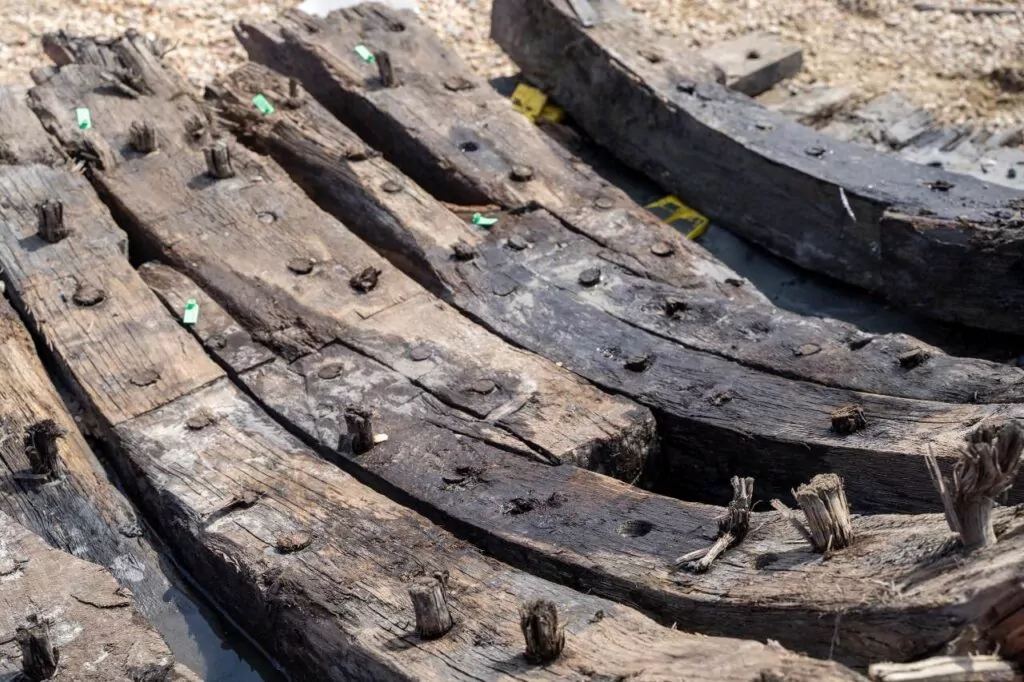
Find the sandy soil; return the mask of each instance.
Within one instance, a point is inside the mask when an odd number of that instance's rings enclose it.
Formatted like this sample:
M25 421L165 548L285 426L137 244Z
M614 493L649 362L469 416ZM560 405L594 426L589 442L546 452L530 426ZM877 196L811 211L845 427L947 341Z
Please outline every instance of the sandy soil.
M1024 4L1019 0L984 0L986 6L1020 7L1019 14L979 15L919 10L909 0L625 0L628 5L651 20L663 32L680 37L680 48L696 48L751 31L772 31L805 44L805 71L795 80L797 86L819 83L855 85L864 98L897 89L950 124L980 119L997 128L1024 124ZM0 82L28 82L28 69L47 63L38 46L41 33L63 27L73 32L112 34L131 26L179 44L168 57L198 86L242 62L244 55L231 34L231 24L239 18L270 18L295 0L25 0L0 0ZM490 0L420 0L421 15L479 72L488 76L514 74L515 68L488 38ZM950 0L956 7L983 0ZM948 7L946 0L934 1Z

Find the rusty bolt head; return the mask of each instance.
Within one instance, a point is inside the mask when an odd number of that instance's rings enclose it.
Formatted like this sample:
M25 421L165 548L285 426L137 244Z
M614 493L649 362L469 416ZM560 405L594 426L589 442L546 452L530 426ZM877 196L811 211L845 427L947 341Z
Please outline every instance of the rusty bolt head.
M72 299L75 304L82 307L91 307L97 305L105 299L105 293L97 287L86 283L79 283L73 296Z
M138 387L143 387L151 385L159 381L160 375L155 369L150 368L148 369L140 370L134 373L129 377L129 381L134 385Z
M666 241L658 241L651 245L650 248L651 253L659 257L666 257L672 255L675 251L675 246Z
M287 263L287 268L293 273L299 275L309 274L312 270L315 262L312 258L306 257L298 257L290 259Z
M402 186L397 182L389 180L382 184L381 188L388 193L396 193L402 191Z
M602 196L595 199L594 205L598 208L604 210L609 210L615 206L615 202L609 197Z

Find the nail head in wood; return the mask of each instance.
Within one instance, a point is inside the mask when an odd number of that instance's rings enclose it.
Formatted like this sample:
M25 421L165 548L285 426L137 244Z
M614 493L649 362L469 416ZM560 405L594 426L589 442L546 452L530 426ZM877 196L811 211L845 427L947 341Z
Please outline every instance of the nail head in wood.
M386 51L380 51L375 54L380 79L382 84L387 88L395 87L399 84L393 66L389 53Z
M793 494L805 516L815 552L825 553L850 546L854 539L854 533L850 517L850 513L841 478L835 474L818 474L808 483L800 486Z
M424 639L435 639L447 633L453 625L453 620L448 604L447 574L436 573L433 577L421 580L408 589L415 615L417 633Z
M599 268L589 268L582 271L579 275L578 280L581 285L587 287L594 286L600 282L601 278L601 272Z
M529 246L529 242L524 238L518 235L513 235L507 239L507 244L510 249L517 251L525 250Z
M70 229L65 225L62 201L48 199L36 205L38 223L37 230L40 237L48 243L56 243L67 237L70 233Z
M133 373L129 378L130 382L137 387L143 387L151 385L157 382L161 376L155 369L144 369Z
M560 625L556 605L548 600L536 600L524 604L520 610L520 623L525 641L525 658L530 662L536 664L545 664L556 660L562 653L565 641L564 627Z
M373 413L369 410L353 406L345 408L344 417L352 452L357 455L365 453L373 447L374 441Z
M190 430L197 431L207 427L215 423L215 417L209 411L204 408L202 408L186 420L186 427Z
M206 162L208 174L212 177L219 179L227 179L235 176L231 161L229 148L225 142L217 142L203 150Z
M460 76L453 76L443 80L443 85L448 91L457 92L473 89L475 86L471 81L464 77Z
M416 362L425 361L431 357L431 351L426 345L420 345L411 349L409 358Z
M838 435L849 435L865 428L867 423L865 415L861 407L857 405L848 405L837 408L830 413L831 425L831 430Z
M51 419L46 419L35 423L27 428L24 438L25 454L29 461L32 472L46 480L56 480L61 476L62 466L59 454L58 440L65 435L65 431Z
M131 125L129 131L129 137L130 143L133 149L140 153L147 154L154 152L158 149L156 130L154 126L148 121L134 121Z
M615 202L611 198L602 196L597 198L593 204L598 208L604 210L609 210L615 206Z
M297 552L307 548L312 542L312 534L302 530L282 535L277 537L275 541L275 547L279 553L286 554Z
M78 282L72 298L73 303L81 307L91 307L97 305L105 299L105 292L97 287L88 283L82 282Z
M380 187L387 193L396 193L402 191L402 186L398 183L392 180L388 180Z
M651 245L650 249L651 253L659 257L666 257L671 255L675 252L675 248L671 243L664 241L658 241Z
M530 166L517 164L512 166L509 175L510 179L517 182L526 182L530 180L534 177L534 171Z
M313 269L315 261L309 257L298 257L290 259L287 263L288 270L297 275L305 275L310 273Z
M22 657L22 672L25 679L31 682L36 682L52 679L56 674L60 657L58 649L53 645L48 622L32 617L28 626L19 626L16 631L16 638Z
M473 382L470 387L473 392L484 395L488 394L494 391L497 387L495 382L489 379L482 378Z
M922 348L915 348L900 355L898 359L900 366L904 369L913 369L921 365L930 358L930 354Z
M464 262L472 260L476 255L475 249L469 244L463 240L458 240L453 247L453 256L455 260Z
M374 266L368 266L350 279L350 286L357 291L363 293L367 293L376 288L382 271Z

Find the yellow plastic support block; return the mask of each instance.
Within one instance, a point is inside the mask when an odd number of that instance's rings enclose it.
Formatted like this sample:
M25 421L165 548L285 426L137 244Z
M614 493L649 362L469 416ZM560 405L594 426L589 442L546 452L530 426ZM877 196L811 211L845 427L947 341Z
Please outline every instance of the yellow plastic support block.
M544 105L538 117L552 123L561 123L565 117L565 111L556 105L548 103Z
M690 228L686 234L687 238L693 240L702 235L707 229L709 225L709 219L683 203L682 201L673 195L668 195L649 204L645 207L665 223L678 227L683 227L674 224L681 221L688 224Z
M543 92L524 83L519 83L511 96L511 100L515 108L533 123L541 115L545 107L547 97Z

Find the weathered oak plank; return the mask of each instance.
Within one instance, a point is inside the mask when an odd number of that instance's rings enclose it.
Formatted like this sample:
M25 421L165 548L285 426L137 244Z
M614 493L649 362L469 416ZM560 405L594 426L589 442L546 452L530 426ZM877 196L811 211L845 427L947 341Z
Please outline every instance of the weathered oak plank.
M677 556L705 546L714 535L721 509L659 496L587 471L525 462L501 449L490 447L440 406L422 405L422 391L382 365L334 344L290 364L281 360L250 369L242 361L236 374L266 409L355 474L394 491L418 510L456 529L492 555L540 576L643 609L665 624L681 623L705 633L776 640L799 651L861 667L878 660L910 660L942 646L962 627L969 611L983 609L958 588L929 588L942 572L960 570L934 563L949 533L942 515L853 517L856 546L820 562L790 524L773 513L755 515L752 532L707 575L691 576L671 570ZM148 262L139 272L173 312L190 299L198 301L212 322L192 329L204 344L238 325L190 279L166 266ZM339 406L352 403L373 407L377 411L376 429L389 439L354 457L343 446L346 430ZM1016 569L979 570L1019 550L1020 542L1007 539L1001 549L979 563L962 567L974 576L969 590L982 590L1016 574ZM1008 509L998 522L1004 538L1012 537ZM913 590L891 588L918 570ZM835 619L841 619L842 636L835 642Z
M125 483L173 545L181 561L216 600L299 679L578 679L623 675L643 679L704 679L711 668L719 679L745 681L767 669L797 680L853 680L861 678L837 665L810 660L753 642L697 637L661 627L632 610L549 583L480 556L477 550L364 486L314 454L265 415L223 376L184 394L165 395L165 403L129 419L93 390L83 369L120 352L97 339L80 353L67 352L75 342L44 324L38 331L64 361L62 369L81 392L89 395ZM567 625L567 654L545 667L532 666L523 660L518 608L536 597L553 601ZM445 637L428 643L414 635L407 590L413 579L447 570L450 602L457 623ZM121 311L122 325L176 323L161 311L134 305ZM199 346L184 329L174 326L181 354L172 359L183 373ZM0 253L0 264L16 258L24 270L28 264L26 245ZM44 303L22 295L33 312ZM115 396L121 387L112 383L102 387ZM145 286L137 276L128 287Z
M870 290L892 302L935 318L1019 334L1024 328L1024 292L1021 288L1021 192L917 165L837 140L795 123L706 78L691 56L676 50L654 65L636 54L651 32L641 19L625 14L614 0L597 3L606 22L584 30L566 5L548 0L502 0L494 4L492 35L534 81L542 85L594 139L702 212L775 253L805 267Z
M104 682L116 680L139 680L194 681L198 679L176 664L169 649L158 633L141 618L132 605L131 593L123 588L103 568L54 549L0 511L0 677L17 676L25 663L18 641L20 627L34 634L48 633L48 642L58 650L56 675L58 679Z
M258 157L241 146L229 146L236 177L219 181L206 176L203 157L187 145L173 146L181 123L160 118L165 101L156 97L134 99L132 108L118 106L117 98L104 91L97 67L72 64L32 91L35 104L65 145L73 146L79 132L62 114L70 101L83 101L103 116L94 133L113 149L126 136L133 120L149 119L161 138L173 141L160 153L121 159L105 170L93 173L96 184L146 249L188 269L259 334L293 358L336 340L385 363L431 391L440 400L488 421L526 444L534 456L550 462L571 461L633 480L655 445L651 413L628 400L604 394L553 363L510 346L429 294L319 208L270 160ZM353 280L370 267L380 281L368 291L356 290ZM410 358L411 348L429 341L434 351L428 361ZM381 184L383 193L401 193L400 175ZM145 188L161 186L159 194Z
M289 101L283 81L250 64L235 74L214 94L226 117L242 125L241 133L261 150L273 154L321 204L343 219L362 237L431 286L438 285L422 262L424 253L445 258L459 234L449 221L427 212L414 190L391 195L365 189L394 170L380 158L366 158L364 139L373 144L424 188L442 199L517 207L533 202L550 211L564 223L547 241L563 245L567 255L588 254L611 264L607 276L617 278L587 292L588 301L631 323L695 349L735 360L759 370L831 386L900 397L983 403L1021 400L1024 373L1015 367L950 357L907 335L868 336L850 325L835 320L803 317L773 307L758 293L688 240L674 241L679 235L635 206L607 211L588 210L594 195L620 196L544 137L450 51L416 17L367 4L319 19L286 12L274 25L244 25L238 32L252 57L302 81L322 103L363 138L331 119L309 96L301 107L279 106L274 114L263 118L250 103L252 94L262 91L276 103ZM380 212L391 211L407 199L406 215L431 226L443 253L428 252L380 225ZM406 65L400 87L382 89L349 46L362 43L389 52L396 64ZM908 371L899 358L917 348L934 360ZM659 313L668 297L682 302L687 309L670 317ZM512 168L532 168L532 178L526 182L511 179ZM666 267L637 266L637 249ZM474 88L453 92L442 85L449 78ZM469 135L480 149L464 152L457 144ZM400 22L404 29L398 33L387 28ZM444 188L449 184L463 188L458 193ZM502 213L499 226L511 219ZM524 259L537 250L521 252Z
M477 229L460 220L409 182L401 194L377 190L384 178L395 177L396 170L380 158L338 162L343 149L363 144L312 101L297 110L283 109L268 119L247 117L244 104L258 91L277 101L286 85L259 67L248 66L217 87L223 115L241 122L241 134L258 148L270 152L298 176L320 203L338 215L351 216L353 229L472 316L514 342L560 362L599 385L637 399L656 411L666 445L661 490L707 500L728 494L727 479L738 472L754 474L759 484L781 494L823 469L842 472L858 509L911 511L938 508L921 458L925 438L954 443L972 420L1017 409L913 401L834 389L784 378L812 366L839 374L843 369L820 344L781 342L773 351L770 331L786 329L781 320L803 320L777 311L747 311L748 332L724 338L716 320L740 313L690 296L688 292L635 277L602 258L602 251L540 210L503 218L488 230ZM890 385L876 378L881 371L915 385L919 395L944 396L942 369L931 374L921 352L900 362L882 342L867 354L862 373L842 383L875 387ZM884 422L850 437L829 433L828 413L840 405L856 403ZM726 342L734 353L743 347L754 369L685 347L691 345L713 349ZM851 327L840 354L858 357L849 347L855 341L872 346ZM587 271L601 271L601 282L588 288L578 280ZM460 242L473 253L469 261L453 255L453 247ZM678 309L667 313L664 307L674 300ZM943 368L956 367L960 360L949 359ZM946 374L952 386L959 372ZM1009 369L990 364L1000 375ZM954 397L971 399L952 388Z

